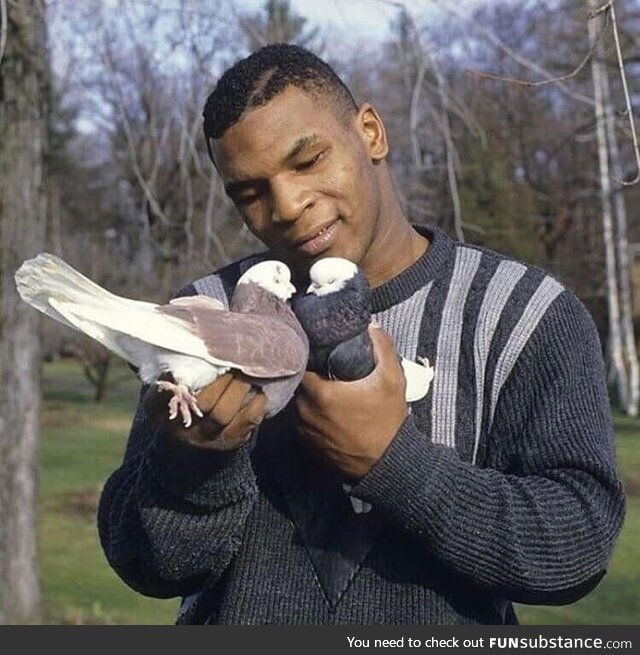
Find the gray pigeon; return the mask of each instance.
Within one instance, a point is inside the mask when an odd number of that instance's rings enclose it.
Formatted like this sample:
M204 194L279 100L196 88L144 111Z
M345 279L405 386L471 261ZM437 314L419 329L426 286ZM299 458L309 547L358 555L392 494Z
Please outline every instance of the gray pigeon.
M372 294L366 277L356 265L346 259L335 257L328 257L319 260L312 266L309 273L311 282L305 295L293 297L293 310L309 338L310 350L308 368L329 378L351 381L363 378L372 372L375 366L372 343L368 331L372 316ZM413 402L425 396L435 373L426 358L415 362L401 357L401 362L407 383L406 401Z
M162 305L120 297L105 290L52 254L40 254L36 258L25 261L15 275L18 290L23 300L45 314L91 337L136 367L142 381L172 391L169 407L171 420L180 414L187 428L192 424L191 412L203 416L194 394L231 369L240 370L256 387L261 387L267 397L266 414L269 418L280 411L291 398L305 371L309 349L307 339L287 301L295 291L288 268L283 262L269 260L256 264L239 279L228 310L219 301L206 296L182 297ZM174 382L158 379L171 373Z
M315 263L310 270L311 283L305 295L295 297L292 302L293 309L309 339L310 349L308 369L321 374L330 379L349 381L360 379L370 374L375 367L372 343L367 330L371 321L372 301L371 290L364 275L355 264L345 259L332 257L322 259Z

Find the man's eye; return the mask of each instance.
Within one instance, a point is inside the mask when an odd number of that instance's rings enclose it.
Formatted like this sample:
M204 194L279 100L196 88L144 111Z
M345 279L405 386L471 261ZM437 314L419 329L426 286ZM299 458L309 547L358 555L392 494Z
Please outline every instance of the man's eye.
M260 198L260 194L256 193L244 193L246 194L239 195L234 198L234 202L238 205L245 206L251 204Z
M314 164L318 162L321 157L323 156L325 151L321 151L316 155L312 158L306 161L300 163L296 165L296 170L301 171L307 170L307 169L311 168Z

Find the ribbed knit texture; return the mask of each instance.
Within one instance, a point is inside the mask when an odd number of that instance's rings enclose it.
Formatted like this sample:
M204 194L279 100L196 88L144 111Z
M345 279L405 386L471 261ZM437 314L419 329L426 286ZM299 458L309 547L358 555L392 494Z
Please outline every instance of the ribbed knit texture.
M481 248L459 244L435 228L421 228L432 242L426 254L408 269L373 292L374 317L406 358L428 357L436 371L428 396L412 404L410 415L378 463L344 495L340 475L320 465L296 435L294 413L287 410L262 425L256 438L235 453L215 453L175 444L154 430L139 406L123 462L106 483L99 507L99 530L106 556L123 580L142 593L162 597L185 595L180 622L315 624L515 623L511 601L548 604L572 602L592 590L605 572L624 514L624 495L616 472L612 425L598 337L591 318L577 298L544 272ZM251 257L195 282L180 293L229 296L238 278L256 259Z

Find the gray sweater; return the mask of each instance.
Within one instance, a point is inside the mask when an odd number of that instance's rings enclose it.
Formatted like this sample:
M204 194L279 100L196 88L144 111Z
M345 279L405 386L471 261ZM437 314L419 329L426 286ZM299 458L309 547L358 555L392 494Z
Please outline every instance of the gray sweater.
M263 424L251 442L231 453L211 452L176 443L154 429L138 406L123 463L106 482L99 506L99 533L108 561L126 583L144 595L185 598L178 621L235 624L327 624L516 623L512 603L559 604L573 602L592 590L605 573L624 515L624 495L616 472L612 426L599 339L591 318L579 300L545 272L481 248L458 243L436 228L419 228L433 240L425 255L408 269L373 292L375 320L394 338L399 353L409 358L427 357L436 369L428 396L412 405L410 415L373 469L359 480L347 480L320 462L296 434L293 406ZM182 295L204 293L226 300L240 274L256 261L254 256L187 286Z

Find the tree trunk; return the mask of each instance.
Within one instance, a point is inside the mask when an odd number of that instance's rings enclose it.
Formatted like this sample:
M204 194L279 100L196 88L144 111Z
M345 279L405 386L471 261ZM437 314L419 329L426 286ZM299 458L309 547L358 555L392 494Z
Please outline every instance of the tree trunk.
M618 278L620 294L622 343L624 352L624 360L628 374L629 388L625 410L628 416L637 416L640 391L640 376L633 323L633 305L631 287L631 278L627 229L627 218L625 200L622 188L617 188L614 195L617 235ZM617 180L623 180L624 174L615 127L615 117L607 71L601 78L610 158L613 175Z
M108 385L108 377L111 359L110 353L109 353L104 361L100 362L97 368L97 377L96 392L94 398L96 402L101 403L105 402Z
M621 406L627 406L629 395L629 383L624 364L623 351L620 324L620 313L615 249L611 200L611 181L609 167L609 154L606 131L602 79L606 72L600 59L600 50L598 47L592 58L591 63L594 91L601 192L603 225L603 237L605 250L609 331L609 350ZM589 39L592 46L596 43L599 18L588 20ZM587 0L588 10L595 10L598 5L597 0Z
M36 537L37 467L40 415L40 349L37 313L20 300L17 294L13 276L22 261L37 254L44 246L46 221L45 178L45 161L48 129L49 81L44 6L36 0L23 0L18 3L7 3L8 23L6 50L0 66L0 378L2 385L0 396L0 624L39 622L41 605Z

